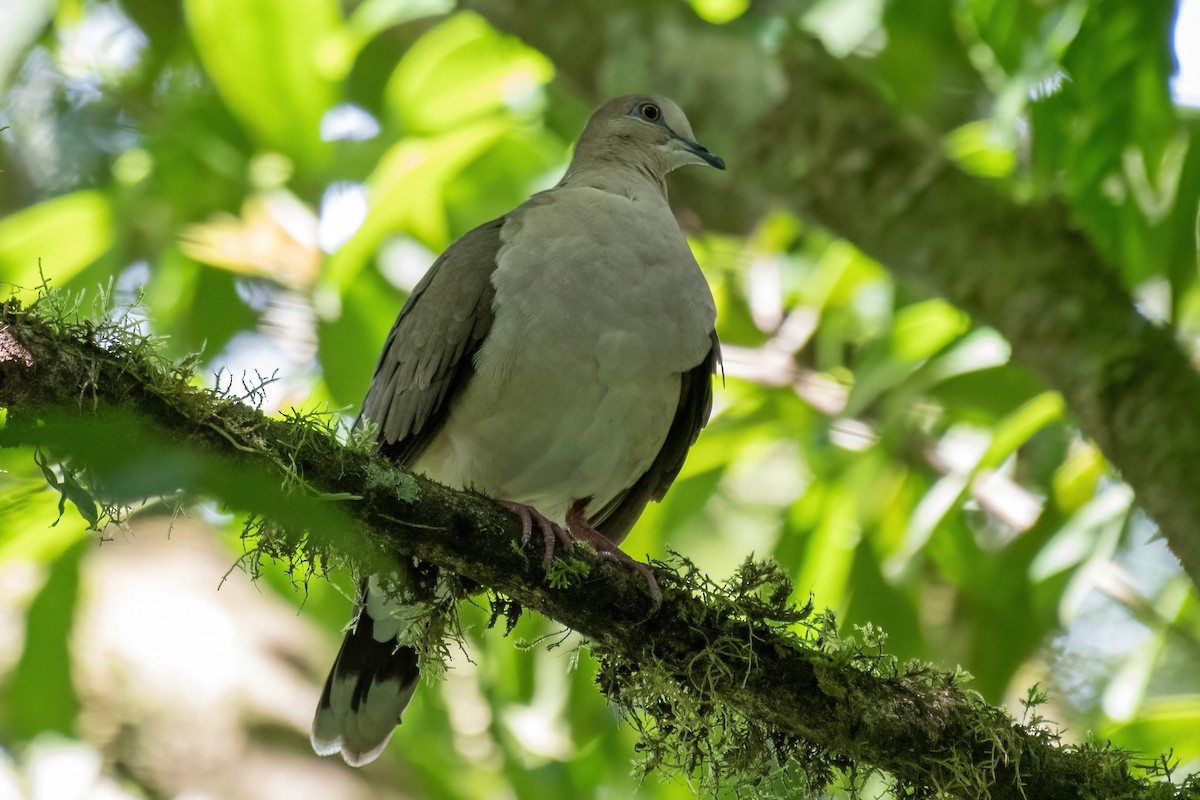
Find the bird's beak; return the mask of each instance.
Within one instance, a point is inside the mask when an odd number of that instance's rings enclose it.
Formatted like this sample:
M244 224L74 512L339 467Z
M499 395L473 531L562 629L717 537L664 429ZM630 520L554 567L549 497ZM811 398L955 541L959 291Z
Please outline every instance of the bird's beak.
M718 169L724 170L726 167L725 162L719 157L713 154L706 148L698 143L680 135L669 128L667 128L672 138L678 141L682 146L686 150L700 159L704 162Z

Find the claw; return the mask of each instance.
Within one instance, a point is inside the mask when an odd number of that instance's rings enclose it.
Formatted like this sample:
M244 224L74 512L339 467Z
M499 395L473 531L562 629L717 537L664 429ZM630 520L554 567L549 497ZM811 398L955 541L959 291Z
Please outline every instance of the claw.
M552 564L557 541L561 541L565 544L571 541L568 534L559 526L529 505L507 501L500 501L500 504L518 516L522 524L522 546L527 545L531 539L533 526L536 523L542 535L544 544L543 565L548 572Z
M566 516L567 530L572 539L585 542L592 547L600 558L625 566L644 577L653 602L654 611L660 607L663 599L661 590L652 570L649 566L634 559L625 553L613 542L593 527L587 519L585 512L591 497L574 501Z
M663 598L662 593L652 570L649 566L630 557L614 545L611 545L614 549L610 551L596 550L599 558L623 565L636 572L645 578L652 601L654 610L656 610L661 606Z
M544 545L543 564L546 571L550 570L558 541L566 546L581 541L592 547L599 558L620 564L645 578L655 611L662 605L662 593L651 568L627 555L618 546L592 526L586 517L586 508L591 501L591 497L575 500L567 514L565 529L546 517L529 505L508 501L500 501L500 504L519 517L522 527L521 546L529 545L535 523L541 533Z
M521 540L522 546L527 545L531 537L532 529L532 508L526 505L504 501L500 501L500 504L518 516L522 524L522 533Z

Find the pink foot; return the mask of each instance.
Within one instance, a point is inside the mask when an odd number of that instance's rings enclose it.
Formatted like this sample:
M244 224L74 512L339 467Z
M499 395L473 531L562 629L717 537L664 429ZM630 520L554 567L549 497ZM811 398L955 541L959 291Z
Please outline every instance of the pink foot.
M585 542L596 552L599 557L625 566L640 574L646 579L655 610L662 604L662 594L652 570L649 566L637 561L626 554L613 542L593 527L587 519L585 511L592 498L579 499L573 503L566 516L567 528L571 540Z
M527 545L531 538L533 526L537 525L542 535L544 543L544 550L543 563L544 567L548 572L552 563L556 545L556 540L568 545L572 540L567 532L529 505L507 501L499 501L500 504L518 516L522 524L522 546Z

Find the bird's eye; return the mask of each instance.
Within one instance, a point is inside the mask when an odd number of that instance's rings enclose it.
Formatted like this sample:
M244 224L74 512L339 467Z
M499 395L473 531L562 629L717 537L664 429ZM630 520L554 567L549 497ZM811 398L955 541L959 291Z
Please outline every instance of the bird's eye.
M642 117L646 120L652 122L658 122L661 117L661 111L658 106L652 103L644 103L639 109Z

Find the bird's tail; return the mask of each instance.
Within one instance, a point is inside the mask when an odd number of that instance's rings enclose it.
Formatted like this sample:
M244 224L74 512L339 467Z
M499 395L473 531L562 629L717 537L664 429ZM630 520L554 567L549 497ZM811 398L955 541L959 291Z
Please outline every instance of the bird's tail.
M357 620L346 634L319 701L312 726L311 741L316 753L323 756L338 754L351 766L362 766L377 758L388 742L419 682L417 652L411 647L397 646L396 637L404 625L396 611L400 608L380 587L376 575L360 584Z

